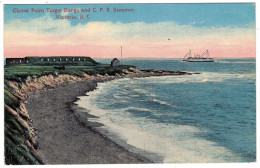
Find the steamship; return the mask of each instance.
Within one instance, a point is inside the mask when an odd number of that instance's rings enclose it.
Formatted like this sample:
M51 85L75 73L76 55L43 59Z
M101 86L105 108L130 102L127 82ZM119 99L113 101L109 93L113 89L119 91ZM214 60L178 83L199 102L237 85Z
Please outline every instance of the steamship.
M188 62L214 62L214 58L211 58L208 50L207 50L201 54L199 55L200 54L196 54L193 56L192 57L191 50L184 56L183 61Z

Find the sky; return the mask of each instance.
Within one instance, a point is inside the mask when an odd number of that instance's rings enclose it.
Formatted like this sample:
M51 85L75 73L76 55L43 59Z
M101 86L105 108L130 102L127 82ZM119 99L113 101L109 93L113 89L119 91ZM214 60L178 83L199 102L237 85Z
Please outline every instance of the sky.
M255 7L253 3L227 3L225 4L118 4L50 5L4 5L4 54L5 58L32 56L89 56L95 58L109 58L120 57L120 46L123 46L123 58L182 58L191 49L193 54L202 53L208 49L212 57L219 58L255 58L256 54ZM129 9L123 12L114 11L114 9ZM62 16L70 19L59 19ZM67 9L74 9L70 11Z

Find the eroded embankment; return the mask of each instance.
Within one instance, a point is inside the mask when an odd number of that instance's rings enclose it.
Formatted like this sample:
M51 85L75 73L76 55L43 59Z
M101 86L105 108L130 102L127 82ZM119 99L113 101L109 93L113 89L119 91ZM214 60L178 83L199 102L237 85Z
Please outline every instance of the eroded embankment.
M6 164L43 164L43 162L38 152L37 153L38 146L36 129L33 126L33 122L29 115L25 105L30 94L37 91L53 88L57 86L81 81L94 80L101 80L99 79L107 80L126 75L127 74L133 74L141 72L137 69L131 68L127 70L123 70L123 75L116 74L115 76L101 75L92 76L85 74L81 77L70 75L62 74L64 75L51 75L39 77L29 77L22 83L17 82L13 81L9 81L5 80L4 91L4 95L5 101L4 105L5 111L5 121L4 125L5 131L5 160Z
M60 75L56 76L50 75L48 76L43 76L39 78L35 77L30 77L23 83L19 83L12 81L5 81L5 91L4 89L5 103L4 107L5 109L5 160L6 164L41 164L43 163L37 152L38 145L37 142L37 134L33 126L33 122L31 119L25 106L26 101L30 93L54 87L69 82L74 82L78 81L87 80L91 78L90 76L86 75L82 78L74 76L66 75Z
M127 70L123 70L121 74L117 74L114 76L103 75L90 76L84 73L83 77L79 77L70 75L51 75L39 77L28 77L24 83L19 83L12 81L5 81L5 158L6 164L44 164L45 162L37 151L38 148L37 133L32 120L27 110L25 105L30 94L38 91L52 88L69 83L73 83L83 81L100 81L111 80L115 78L128 77L141 77L159 75L177 75L190 74L185 72L168 72L149 70L151 71L141 71L132 67Z

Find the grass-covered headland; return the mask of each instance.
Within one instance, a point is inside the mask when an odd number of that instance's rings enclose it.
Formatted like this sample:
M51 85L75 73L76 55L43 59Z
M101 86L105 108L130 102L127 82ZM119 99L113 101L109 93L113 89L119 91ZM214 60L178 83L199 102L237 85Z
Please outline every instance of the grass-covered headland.
M67 74L82 77L84 73L88 74L89 75L96 75L98 74L103 75L107 74L111 76L122 73L122 70L127 69L132 66L127 65L123 65L115 67L112 67L108 65L87 66L65 66L65 70L59 70L54 68L54 66L45 66L25 65L19 65L15 66L7 66L4 68L5 76L5 80L9 80L13 81L22 82L26 80L28 76L34 76L38 77L46 75L47 75Z

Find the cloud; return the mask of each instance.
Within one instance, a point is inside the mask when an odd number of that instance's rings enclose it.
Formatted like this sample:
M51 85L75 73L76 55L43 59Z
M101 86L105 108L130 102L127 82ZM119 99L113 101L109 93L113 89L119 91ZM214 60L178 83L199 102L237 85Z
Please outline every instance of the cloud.
M40 18L35 18L28 21L16 20L12 20L5 24L5 31L25 31L35 33L43 33L59 35L61 36L80 32L87 35L112 36L115 38L134 38L138 37L147 38L163 38L171 36L175 38L195 37L199 36L203 37L212 35L223 36L228 36L236 34L246 35L251 34L255 31L254 27L247 27L243 28L235 27L195 27L191 25L179 25L172 21L168 22L164 22L148 23L140 22L124 23L118 22L114 23L110 22L89 22L85 25L79 24L73 27L68 19L57 19L51 18L48 14ZM70 12L63 13L60 15L69 15Z
M7 22L4 26L4 28L5 32L16 31L24 31L32 33L52 34L62 35L66 35L70 33L74 33L78 27L73 27L67 19L62 19L56 20L52 19L50 15L48 14L44 16L39 18L35 18L28 21L23 21L18 19Z
M46 47L50 50L49 54L54 53L62 54L62 52L54 51L58 48L72 54L76 51L68 48L77 48L77 53L77 54L86 53L86 49L97 57L105 57L105 53L116 54L118 46L124 45L129 57L146 54L145 56L158 57L162 56L175 57L189 49L203 50L209 48L216 52L220 53L219 50L224 55L230 54L231 50L245 51L246 48L255 49L255 28L251 26L245 27L195 27L191 25L181 25L174 22L158 22L154 23L134 22L130 23L114 22L89 22L86 24L71 25L70 21L66 19L56 20L47 15L43 17L32 19L28 21L12 20L4 25L5 45L7 57L10 49L14 50L19 47L20 53L27 53L22 51L22 48L26 49L35 47L40 48ZM102 51L92 52L91 48ZM233 56L240 52L233 51ZM34 54L39 54L36 50ZM255 55L253 51L251 55Z

